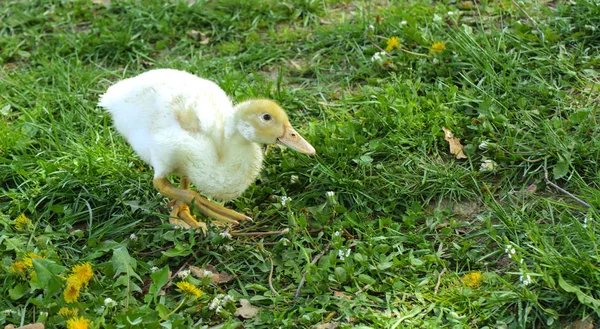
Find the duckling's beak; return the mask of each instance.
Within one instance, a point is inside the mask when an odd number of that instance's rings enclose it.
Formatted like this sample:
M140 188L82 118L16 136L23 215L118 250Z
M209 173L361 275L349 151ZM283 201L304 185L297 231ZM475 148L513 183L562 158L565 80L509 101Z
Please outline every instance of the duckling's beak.
M308 143L301 135L297 133L293 127L289 126L285 126L283 135L277 139L277 143L284 145L299 152L309 155L313 156L316 152L313 146Z

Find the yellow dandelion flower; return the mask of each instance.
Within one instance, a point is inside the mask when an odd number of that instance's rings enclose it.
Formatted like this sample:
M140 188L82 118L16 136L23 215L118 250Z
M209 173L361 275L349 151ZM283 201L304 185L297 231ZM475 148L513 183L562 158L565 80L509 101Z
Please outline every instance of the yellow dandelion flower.
M181 281L176 284L176 285L180 291L186 295L194 297L194 298L198 298L202 295L202 291L190 283L185 281Z
M80 291L81 287L81 283L76 280L71 280L67 279L67 286L65 289L63 293L64 299L67 303L71 303L77 301Z
M77 265L72 268L72 276L76 277L77 281L81 282L83 285L87 286L87 285L93 276L93 274L92 265L88 262L87 262Z
M92 325L91 321L82 317L74 317L68 320L67 321L67 329L87 329Z
M445 44L443 41L439 41L432 44L429 51L432 54L437 53L441 53L443 52L445 48Z
M15 225L18 231L19 230L24 230L24 229L31 224L31 220L24 215L26 214L20 214L15 220Z
M394 37L388 38L385 50L386 52L390 52L391 51L400 45L399 38L395 36Z
M26 272L27 267L23 261L16 261L11 264L10 269L11 272L17 274L25 275L25 270Z
M73 317L77 315L78 313L78 309L74 308L72 308L62 307L58 312L57 314L60 316L67 318L68 317Z
M38 259L43 258L45 257L36 254L34 253L28 253L22 260L25 265L27 268L31 268L33 266L32 261L33 258L38 258Z
M482 273L478 271L476 271L464 275L461 279L461 280L465 285L469 287L476 288L480 286L483 278L482 277Z

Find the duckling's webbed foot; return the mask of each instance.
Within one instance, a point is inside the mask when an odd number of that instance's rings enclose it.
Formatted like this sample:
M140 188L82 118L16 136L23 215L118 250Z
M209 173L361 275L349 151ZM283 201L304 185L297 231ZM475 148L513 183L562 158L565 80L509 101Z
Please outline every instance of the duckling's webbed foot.
M184 177L181 181L181 188L177 188L170 183L166 178L158 178L153 181L155 188L163 195L174 200L175 204L170 216L176 217L182 220L191 227L199 227L206 232L206 225L202 222L198 221L194 216L190 214L188 205L193 203L196 208L205 215L210 217L218 221L234 225L238 225L241 220L251 220L251 218L216 204L210 201L196 192L189 189L189 181Z

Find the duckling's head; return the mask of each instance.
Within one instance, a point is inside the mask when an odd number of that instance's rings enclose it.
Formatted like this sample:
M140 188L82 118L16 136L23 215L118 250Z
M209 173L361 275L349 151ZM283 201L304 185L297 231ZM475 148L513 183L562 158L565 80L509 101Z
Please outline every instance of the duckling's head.
M236 126L240 134L246 139L253 142L264 144L269 144L278 143L291 148L299 152L311 155L315 155L315 149L301 136L295 130L291 125L285 111L274 101L265 99L244 101L237 106L236 121Z

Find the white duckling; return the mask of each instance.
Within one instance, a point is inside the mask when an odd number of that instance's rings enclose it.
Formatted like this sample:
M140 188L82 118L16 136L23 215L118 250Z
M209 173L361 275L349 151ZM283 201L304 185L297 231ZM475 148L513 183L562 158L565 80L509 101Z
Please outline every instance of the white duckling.
M186 72L169 69L156 69L122 81L111 86L101 98L99 104L111 114L117 131L125 138L140 158L154 168L154 185L161 194L176 201L171 216L182 220L191 227L207 230L205 224L190 214L188 205L192 203L204 214L217 220L235 225L250 218L212 202L188 188L190 182L203 194L220 201L228 201L241 195L256 178L262 167L263 153L259 144L280 143L305 154L314 155L316 150L293 129L284 110L275 101L264 99L250 100L234 105L227 95L217 84ZM167 176L173 173L180 175L181 187L177 188L168 181Z

